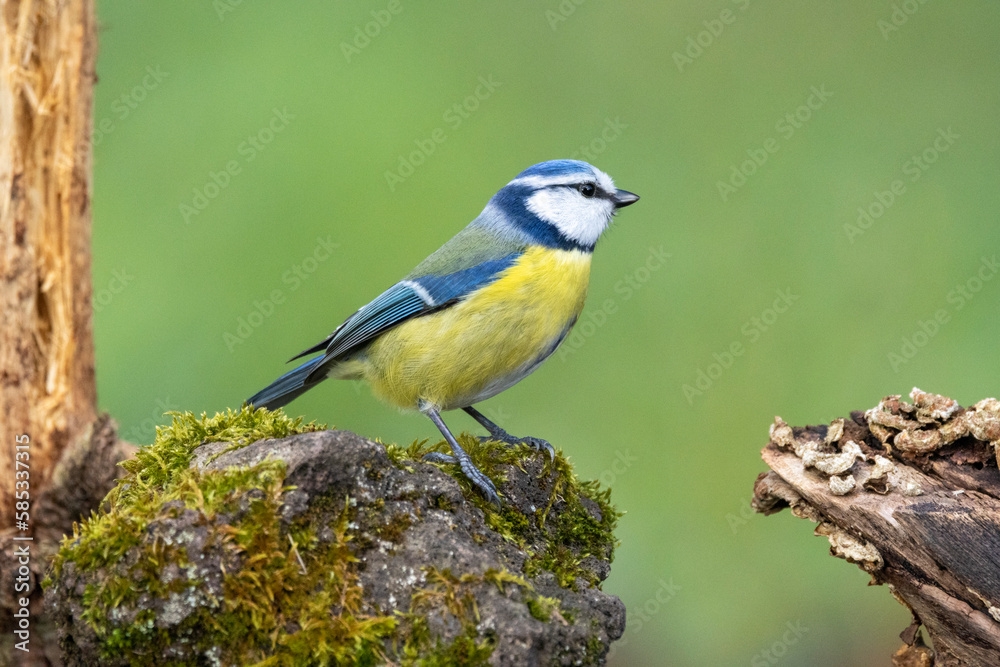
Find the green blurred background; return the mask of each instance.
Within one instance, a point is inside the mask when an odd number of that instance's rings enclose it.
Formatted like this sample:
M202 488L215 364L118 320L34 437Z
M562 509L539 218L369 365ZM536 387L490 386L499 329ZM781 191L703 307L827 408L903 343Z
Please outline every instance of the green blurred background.
M100 405L118 420L124 437L149 443L165 409L215 411L234 406L285 370L284 360L317 341L471 220L498 188L533 162L572 156L590 160L643 200L622 213L596 252L588 307L575 339L530 379L484 405L511 432L543 436L569 453L581 476L611 483L622 518L619 551L605 589L623 598L630 624L610 659L614 665L885 665L909 614L859 569L831 557L809 524L784 513L767 519L751 514L748 501L774 414L793 424L824 423L916 385L969 403L997 394L998 279L980 264L1000 251L1000 159L999 5L995 2L639 2L345 3L216 0L212 2L99 3L100 49L95 117L94 278ZM391 442L438 436L430 421L379 405L362 387L330 382L294 403L289 411ZM444 138L400 184L385 177L435 133ZM919 333L940 309L946 317L931 336ZM471 419L452 412L453 428L474 430ZM879 214L878 218L858 226L859 206ZM720 194L719 181L740 185ZM743 354L725 358L734 342Z

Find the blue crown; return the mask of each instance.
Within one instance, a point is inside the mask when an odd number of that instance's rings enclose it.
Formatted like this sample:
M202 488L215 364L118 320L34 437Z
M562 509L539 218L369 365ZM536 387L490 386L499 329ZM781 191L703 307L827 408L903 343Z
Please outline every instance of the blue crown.
M563 159L557 159L536 164L526 169L519 174L517 178L533 176L550 176L567 175L577 173L591 175L594 169L587 163L579 160Z

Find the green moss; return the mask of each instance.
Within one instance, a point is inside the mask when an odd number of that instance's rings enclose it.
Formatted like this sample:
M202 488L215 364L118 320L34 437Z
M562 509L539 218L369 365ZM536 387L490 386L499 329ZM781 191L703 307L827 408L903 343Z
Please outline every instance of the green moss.
M590 662L596 665L605 654L605 649L604 645L596 633L596 632L588 637L586 654Z
M88 571L117 562L123 554L138 543L148 522L163 503L179 499L194 509L201 507L215 511L217 502L237 488L244 488L256 473L247 471L228 471L224 474L201 475L188 468L194 449L206 442L230 441L241 447L264 438L280 438L299 433L321 430L326 427L313 423L305 424L301 418L292 420L279 411L251 410L245 407L238 411L227 410L210 418L203 413L200 418L190 413L166 413L173 416L172 425L158 427L154 443L137 451L136 458L120 463L127 473L104 500L110 511L92 514L82 527L74 524L74 537L65 539L54 561L54 572L58 574L62 563L69 554L79 570ZM205 480L203 490L199 482Z
M478 640L474 630L466 629L450 643L441 642L439 638L433 641L426 616L414 615L402 615L406 617L412 617L408 633L409 638L404 646L399 650L398 661L404 667L452 667L459 665L486 666L495 648L496 639L492 636Z
M120 464L129 474L112 493L111 500L127 505L133 501L133 495L143 495L147 490L169 486L175 476L187 469L195 448L206 442L231 442L231 446L227 451L248 445L258 440L269 438L278 439L301 433L324 430L328 427L311 422L306 424L302 418L291 419L281 411L254 410L244 406L238 411L228 410L209 418L204 412L200 417L190 413L168 412L173 418L171 425L158 427L154 443L138 450L136 457Z
M419 440L406 447L401 446L395 443L385 444L387 454L390 460L397 468L412 472L413 468L407 464L418 460L427 452L432 450L427 445L428 440ZM381 440L377 439L375 440L381 444Z
M158 429L156 441L124 465L128 473L108 496L107 510L74 527L74 536L65 538L52 566L56 578L70 561L79 572L101 572L83 594L83 618L96 632L105 659L128 657L133 664L157 663L165 648L181 637L190 637L193 653L216 651L222 663L267 665L332 664L374 665L382 663L385 639L395 636L396 617L360 614L361 596L348 527L348 506L334 515L332 540L320 543L315 526L300 521L283 534L280 515L285 469L282 461L265 461L252 467L205 471L188 469L194 448L207 441L229 441L236 448L264 438L278 438L323 428L285 417L282 413L243 409L210 417L175 413L172 425ZM202 548L219 550L223 571L221 600L196 575L197 567L189 561L185 546L167 539L153 539L146 531L152 522L179 518L186 510L194 511L195 519L184 524L191 530L206 526L205 534L216 541ZM141 595L172 604L179 620L168 630L155 627L156 613L149 608L130 619L122 617ZM330 609L340 610L336 622L330 623ZM121 558L128 552L138 554L126 564Z
M466 499L483 511L487 525L502 537L530 553L524 572L527 576L535 576L542 570L552 571L561 587L576 589L578 577L590 585L599 587L600 582L594 574L580 565L590 555L611 561L618 543L614 536L614 530L621 515L610 503L610 489L602 489L598 481L581 482L575 475L569 462L559 450L553 460L546 462L539 475L540 484L550 479L551 486L547 505L529 516L506 502L499 508L486 501L454 464L436 464L457 479ZM507 477L503 466L515 466L524 471L524 460L538 453L527 445L512 446L498 442L481 442L474 436L464 434L458 439L476 465L499 486ZM449 452L448 445L443 441L429 446L426 441L418 441L406 448L396 447L393 455L398 458L398 465L418 460L429 451ZM585 500L592 501L598 517L584 505ZM562 503L557 514L551 511L557 502Z
M480 618L476 603L476 588L485 584L495 586L501 594L507 594L509 586L518 589L531 615L540 622L549 622L554 618L566 624L558 599L537 595L531 585L522 577L503 569L490 568L480 575L468 573L457 577L448 569L440 570L433 567L425 567L426 586L412 594L410 613L400 615L409 626L409 638L401 650L401 664L431 667L455 665L487 665L496 644L496 638L490 630L480 635L478 628ZM446 622L449 617L461 625L463 632L451 643L432 642L428 622L436 613Z
M573 478L573 482L562 491L567 506L549 522L550 536L544 549L532 554L525 566L525 573L532 577L540 570L547 570L554 573L561 587L577 589L576 580L581 577L590 585L599 587L600 582L590 570L580 567L580 563L587 557L592 555L612 561L617 542L612 534L620 514L610 504L610 489L601 490L597 482L580 483ZM587 498L597 504L599 517L595 517L581 502L581 498ZM549 518L543 515L542 520Z
M487 664L497 642L490 633L479 633L475 586L518 587L531 615L542 622L567 621L556 600L537 595L525 578L544 568L553 572L562 586L574 586L578 577L593 580L578 564L589 553L608 559L616 546L612 533L618 515L597 483L579 483L561 453L540 472L540 483L552 484L548 505L527 516L508 504L499 510L484 500L455 466L442 466L456 477L466 498L482 510L489 526L505 539L532 551L523 574L497 570L457 577L447 571L427 570L427 586L414 594L409 613L390 615L363 613L356 556L359 535L348 528L359 520L378 539L397 544L413 520L406 512L384 517L384 502L361 508L330 498L315 499L308 511L287 526L280 518L286 468L283 462L267 460L251 467L209 471L189 469L194 450L204 442L228 442L225 452L265 438L280 438L324 428L274 411L241 409L212 416L174 413L171 425L157 428L156 441L123 465L127 473L107 496L102 512L92 514L63 541L44 586L49 587L70 562L78 573L90 573L82 599L82 618L95 631L105 659L128 658L131 664L157 664L167 647L187 643L193 655L210 655L223 664L274 666L307 664L370 665L392 662L405 665ZM523 469L523 460L535 453L530 448L485 442L463 434L462 442L480 468L500 485L510 465ZM391 461L404 469L430 451L447 451L446 444L418 441L407 447L386 446ZM200 536L199 553L212 555L222 567L221 584L205 580L204 563L191 563L184 540ZM463 631L447 644L431 633L429 619L436 613L451 615ZM162 601L162 607L138 611L140 597ZM598 505L601 517L592 517L581 502L588 497ZM454 510L446 500L438 501L439 509Z
M528 600L526 604L532 617L543 622L549 622L554 613L560 613L560 605L558 599L544 596L538 596Z
M401 652L402 664L423 667L443 667L451 665L487 665L496 644L496 637L490 631L481 636L477 628L480 620L474 592L475 587L488 581L500 586L504 583L511 582L529 586L524 580L511 574L490 569L482 575L465 574L459 577L451 573L449 569L440 570L427 566L424 570L427 586L412 594L410 613L403 615L410 626L409 638L403 646ZM436 640L432 645L428 618L437 613L444 619L449 616L461 624L463 632L448 644Z

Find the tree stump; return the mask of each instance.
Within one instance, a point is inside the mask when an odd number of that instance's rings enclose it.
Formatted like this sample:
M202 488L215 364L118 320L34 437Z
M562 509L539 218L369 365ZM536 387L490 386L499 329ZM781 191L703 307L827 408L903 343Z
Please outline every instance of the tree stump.
M0 596L0 632L11 638L16 628L29 638L23 652L0 643L0 664L44 665L59 661L45 650L55 645L46 641L44 619L40 617L39 578L63 534L72 530L73 522L97 506L117 476L116 465L131 449L117 440L111 420L97 415L92 326L90 240L91 136L96 30L93 0L0 1L0 313L0 471ZM30 616L13 616L25 608Z
M49 479L63 449L89 432L97 416L91 309L90 250L91 128L95 49L93 3L88 0L75 0L59 4L26 1L4 3L0 24L0 306L4 315L0 324L0 470L15 470L15 438L26 434L30 440L30 483L38 491ZM0 527L13 525L15 480L13 474L0 475Z
M893 657L894 666L1000 665L1000 473L995 452L1000 445L1000 402L990 397L964 409L953 400L913 388L910 404L890 395L873 408L823 426L791 427L777 416L762 456L771 470L760 475L755 483L753 505L759 513L771 514L789 506L795 516L817 522L815 534L828 537L831 554L856 564L871 574L874 584L887 584L894 597L912 611L914 623L900 634L905 644ZM925 630L931 645L925 645L920 628Z

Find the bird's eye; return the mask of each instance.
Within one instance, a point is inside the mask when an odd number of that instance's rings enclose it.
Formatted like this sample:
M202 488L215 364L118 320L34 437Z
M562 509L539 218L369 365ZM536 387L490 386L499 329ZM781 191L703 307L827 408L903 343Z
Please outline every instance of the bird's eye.
M579 191L583 196L587 198L591 198L595 196L596 192L596 186L592 183L583 183L578 186Z

